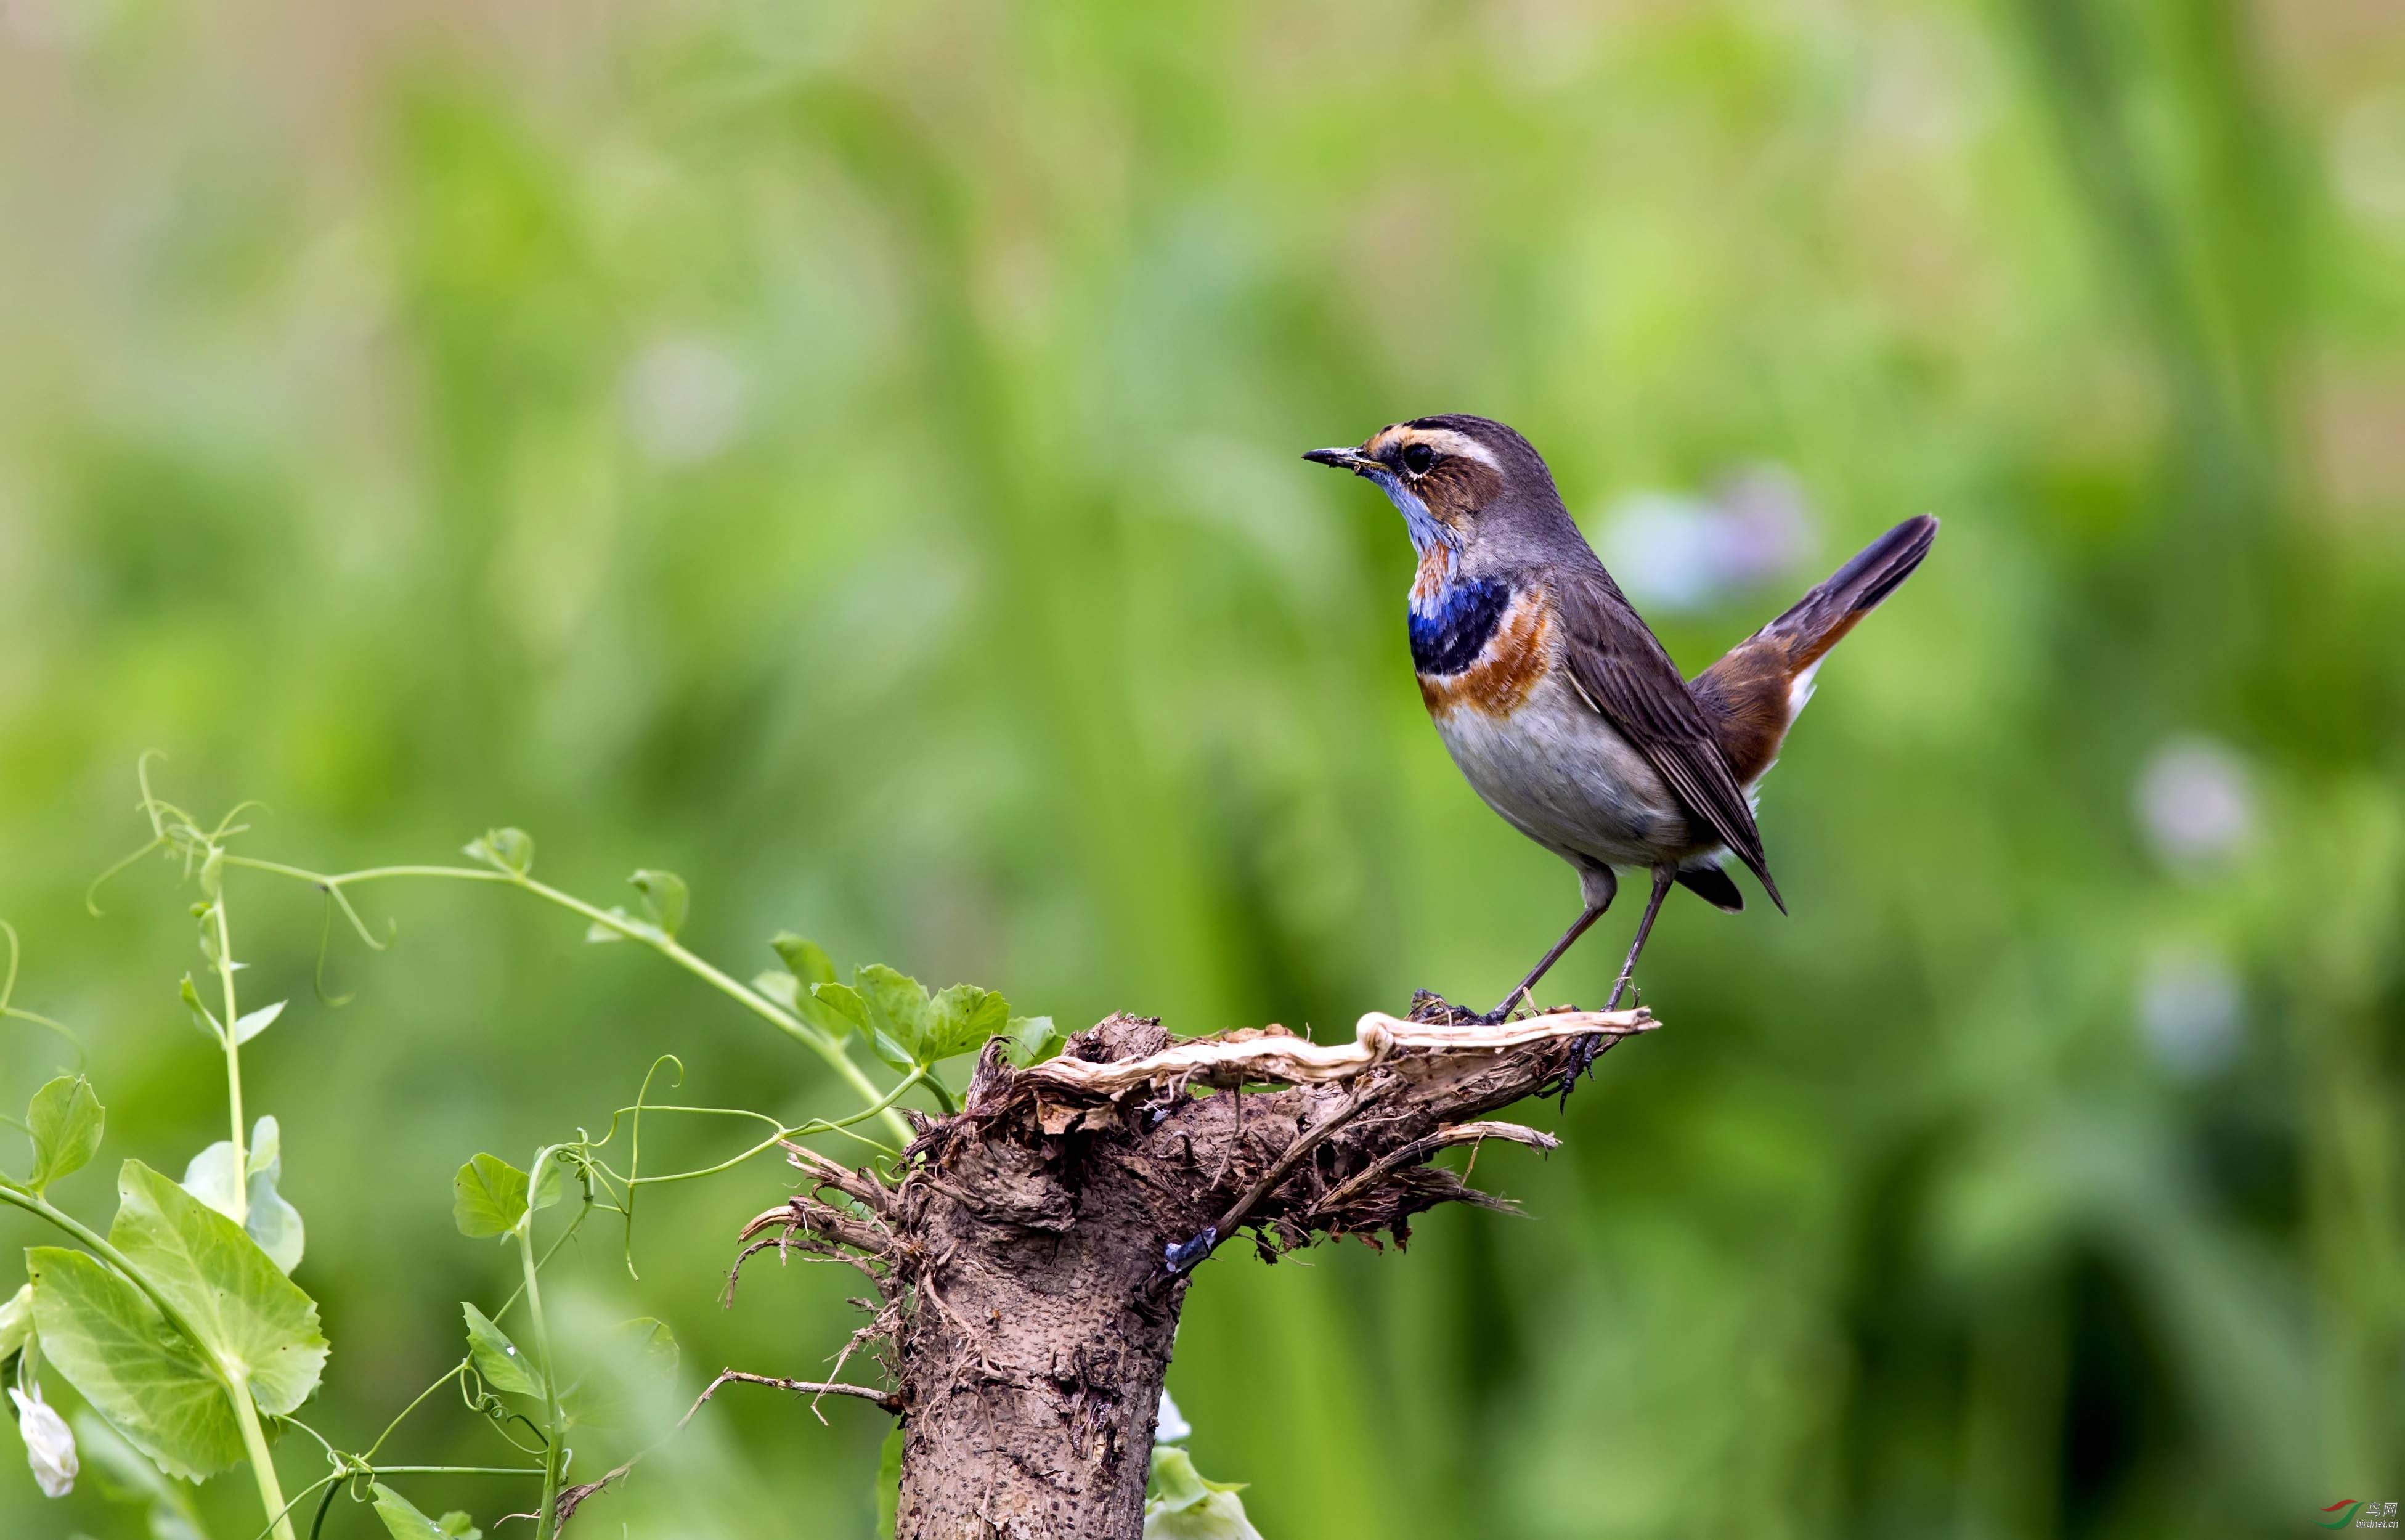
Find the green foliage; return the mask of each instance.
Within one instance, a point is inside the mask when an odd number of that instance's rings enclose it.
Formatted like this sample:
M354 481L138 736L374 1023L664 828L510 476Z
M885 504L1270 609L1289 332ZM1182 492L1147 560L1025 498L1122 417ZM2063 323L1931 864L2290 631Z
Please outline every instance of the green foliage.
M691 900L687 884L674 872L639 868L628 879L640 897L644 915L640 919L630 915L621 905L607 909L608 922L597 921L586 930L587 942L612 943L628 940L630 935L671 941L683 925Z
M1023 1065L1058 1051L1060 1039L1049 1018L1014 1018L1001 994L978 986L955 983L932 996L921 982L883 964L859 967L850 985L824 979L810 979L808 996L834 1036L862 1032L875 1056L894 1069L929 1071L943 1061L979 1051L992 1038L1006 1038L1013 1061ZM817 952L809 971L833 971Z
M227 1373L239 1378L263 1412L291 1413L315 1391L327 1359L328 1344L319 1331L316 1307L247 1234L169 1179L134 1160L127 1160L120 1174L120 1208L109 1231L109 1240L178 1314L179 1323L198 1333L199 1343Z
M540 1366L531 1362L496 1323L471 1304L463 1303L462 1309L466 1323L471 1357L478 1372L492 1390L541 1399L545 1393L546 1378Z
M672 872L644 869L636 870L629 880L641 896L645 911L651 921L663 934L673 938L682 927L689 906L689 891L683 880Z
M244 1014L235 1021L233 1038L237 1046L246 1043L262 1032L279 1018L287 1003L280 1000Z
M455 1222L459 1232L471 1239L511 1235L530 1211L527 1174L496 1156L482 1151L459 1167L453 1181ZM557 1162L546 1162L543 1167L541 1186L532 1194L531 1209L540 1210L558 1202L562 1194L562 1175Z
M196 1028L205 1037L217 1041L223 1041L223 1027L215 1015L202 1001L193 979L188 974L180 981L180 996ZM205 937L213 932L204 931Z
M954 983L933 996L925 1020L925 1034L921 1052L930 1063L978 1051L989 1038L1005 1034L1012 1024L1006 1001L999 994L975 985Z
M836 969L826 952L816 943L787 930L773 937L770 944L783 964L783 970L763 973L755 982L832 1040L840 1042L866 1025L867 1010L850 987L837 982Z
M467 1237L513 1240L532 1337L524 1349L474 1304L462 1302L469 1356L404 1409L403 1417L457 1375L469 1406L503 1430L523 1424L539 1435L539 1537L550 1540L560 1520L570 1428L615 1425L677 1372L678 1344L665 1321L643 1316L599 1335L583 1375L566 1385L545 1316L534 1230L536 1215L565 1201L571 1169L582 1202L548 1250L555 1252L598 1205L631 1218L638 1187L713 1176L790 1140L885 1116L916 1085L949 1105L926 1056L965 1051L1005 1028L1033 1036L990 991L958 985L935 997L892 969L868 970L881 998L905 1014L894 1033L923 1057L890 1089L879 1092L830 1035L814 1031L799 1013L801 979L789 971L747 990L672 941L689 903L685 883L665 871L636 872L648 920L601 911L530 879L531 841L515 831L499 830L468 847L484 868L415 868L329 876L225 851L240 810L208 829L150 790L147 759L139 774L156 850L199 870L208 901L192 907L225 1014L211 1011L190 974L181 987L188 1012L222 1053L233 1128L190 1161L180 1186L133 1160L120 1172L119 1210L105 1242L46 1202L40 1190L91 1159L104 1122L97 1097L81 1077L61 1077L37 1093L27 1123L36 1161L30 1184L0 1183L0 1202L32 1212L93 1250L39 1249L29 1254L30 1283L0 1316L0 1344L26 1363L54 1335L53 1363L124 1434L159 1470L198 1477L246 1459L276 1540L296 1540L260 1414L285 1420L316 1391L329 1352L313 1303L287 1277L304 1252L302 1217L281 1194L282 1125L268 1115L243 1131L241 1045L276 1020L283 1003L240 1011L224 874L245 867L314 882L366 944L382 947L343 891L351 883L391 873L484 881L489 869L546 901L589 917L598 931L641 941L804 1043L843 1073L867 1103L856 1113L784 1127L715 1166L668 1174L616 1170L606 1152L618 1129L539 1149L529 1172L485 1152L460 1166L452 1180L455 1226ZM458 1513L433 1522L382 1483L369 1483L380 1518L396 1533L462 1533L472 1526ZM73 1482L73 1450L63 1422L35 1470L50 1491ZM825 954L781 937L777 951L811 975L812 987L833 987ZM327 1446L338 1470L317 1486L333 1490L374 1476L373 1455L349 1456ZM161 1533L190 1527L188 1508L151 1504ZM738 1109L650 1107L652 1112L772 1119ZM0 1008L14 985L14 950ZM535 1405L513 1409L500 1394Z
M1052 1017L1047 1016L1011 1018L1006 1026L1009 1041L1007 1051L1010 1061L1020 1068L1056 1056L1066 1042L1065 1035L1055 1025Z
M865 1023L873 1053L890 1067L906 1070L924 1062L933 1062L932 1003L924 986L885 965L874 964L856 968L852 991L866 1014Z
M36 1247L27 1252L35 1323L46 1359L136 1448L170 1475L196 1481L229 1467L243 1458L243 1440L224 1386L199 1346L167 1324L156 1307L134 1286L83 1251Z
M597 920L588 926L584 939L590 944L615 944L628 940L628 930L644 924L637 921L621 906L614 905L604 911L608 920ZM645 929L655 928L645 925Z
M274 1116L263 1116L255 1123L251 1150L246 1165L247 1186L244 1228L284 1273L289 1275L302 1259L305 1248L304 1225L298 1209L282 1195L283 1158L280 1129Z
M82 1076L63 1076L47 1082L33 1097L26 1116L34 1151L34 1166L24 1184L35 1194L88 1165L102 1142L105 1113L88 1081Z
M462 1511L445 1512L439 1519L430 1519L389 1487L380 1482L370 1485L374 1510L394 1540L481 1540L483 1532L474 1526L471 1517Z
M871 1008L860 991L852 985L829 982L809 985L807 996L820 1010L813 1019L825 1022L827 1030L839 1040L856 1030L865 1038L873 1031ZM887 1052L900 1053L899 1046L888 1044L885 1050L876 1050L883 1058Z
M826 951L815 942L789 931L781 931L772 939L771 945L791 975L806 987L833 982L837 977L835 968Z
M289 1275L302 1260L305 1247L305 1226L298 1210L277 1191L282 1175L281 1131L276 1118L262 1115L254 1125L242 1182L237 1183L233 1168L235 1151L230 1139L211 1143L189 1164L181 1182L184 1189L219 1213L236 1221L285 1274Z
M492 829L465 847L463 852L472 859L510 874L523 877L531 873L534 855L533 838L523 830L513 827Z

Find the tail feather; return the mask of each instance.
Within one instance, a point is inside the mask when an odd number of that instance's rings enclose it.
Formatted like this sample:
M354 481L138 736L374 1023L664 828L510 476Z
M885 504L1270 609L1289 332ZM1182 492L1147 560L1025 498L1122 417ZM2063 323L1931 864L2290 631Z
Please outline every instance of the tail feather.
M1939 523L1933 516L1923 515L1904 521L1875 540L1788 610L1761 629L1748 643L1773 638L1786 643L1793 668L1809 668L1863 616L1880 603L1917 569L1933 544Z
M1751 786L1770 768L1792 723L1810 695L1819 664L1830 649L1910 575L1928 553L1938 528L1938 519L1925 514L1904 521L1872 542L1828 578L1699 675L1690 687L1714 726L1722 748L1741 785Z

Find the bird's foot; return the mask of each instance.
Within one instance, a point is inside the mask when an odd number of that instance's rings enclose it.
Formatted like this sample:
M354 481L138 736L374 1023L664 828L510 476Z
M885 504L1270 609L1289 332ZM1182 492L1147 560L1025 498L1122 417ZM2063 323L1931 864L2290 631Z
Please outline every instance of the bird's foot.
M1464 1026L1491 1024L1491 1018L1449 1001L1430 991L1419 990L1414 992L1406 1019L1415 1024L1443 1026Z
M1598 1035L1590 1035L1572 1039L1560 1087L1560 1109L1566 1111L1568 1099L1582 1076L1590 1072L1594 1062L1602 1050L1603 1038Z
M1605 1039L1597 1034L1573 1039L1560 1086L1560 1108L1565 1111L1570 1095L1582 1076L1590 1072L1595 1060L1603 1050ZM1630 975L1624 969L1605 1006L1607 1013L1620 1009L1624 995L1630 993ZM1639 1001L1632 996L1628 1003L1633 1010Z

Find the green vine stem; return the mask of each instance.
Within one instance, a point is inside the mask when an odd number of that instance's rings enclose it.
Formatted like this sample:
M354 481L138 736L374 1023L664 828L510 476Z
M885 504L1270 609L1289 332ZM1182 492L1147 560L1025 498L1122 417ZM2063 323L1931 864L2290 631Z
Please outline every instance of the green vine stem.
M274 1464L246 1376L230 1374L224 1377L247 1456L254 1471L264 1510L274 1517L271 1530L276 1540L295 1540L288 1505L283 1496Z
M223 1011L219 1030L226 1064L232 1151L232 1218L237 1226L247 1228L248 1210L247 1145L237 1024L239 1019L234 968L225 898L220 883L210 897L216 939L216 967L220 979ZM221 847L212 847L209 863L222 859Z
M557 1502L565 1462L565 1423L559 1399L557 1365L554 1359L540 1287L532 1236L536 1209L530 1203L515 1228L524 1278L524 1289L534 1331L534 1346L543 1380L546 1446L544 1452L541 1505L537 1515L537 1540L552 1540L557 1530ZM545 1164L553 1160L556 1148L547 1147L538 1152L528 1175L529 1196L540 1192Z
M880 1115L894 1137L906 1144L916 1136L876 1084L837 1040L694 953L659 927L596 906L523 873L511 870L434 865L386 866L336 874L316 872L284 863L227 854L224 863L310 883L334 897L368 944L381 948L342 892L350 884L391 879L415 878L500 883L516 887L629 940L645 945L811 1050L825 1061L869 1106L882 1106Z
M0 1020L21 1020L43 1028L60 1037L75 1049L77 1066L80 1070L87 1057L82 1042L70 1028L48 1016L16 1007L12 1003L21 957L21 942L14 926L5 921L0 921L0 939L5 939L8 958L5 973L0 973Z
M458 1475L523 1477L542 1474L537 1469L510 1466L411 1465L379 1466L339 1454L334 1457L339 1467L298 1491L284 1509L285 1516L296 1510L311 1497L326 1493L311 1530L311 1540L319 1533L335 1491L350 1481L399 1475ZM273 1532L273 1524L256 1533L255 1540L267 1540Z

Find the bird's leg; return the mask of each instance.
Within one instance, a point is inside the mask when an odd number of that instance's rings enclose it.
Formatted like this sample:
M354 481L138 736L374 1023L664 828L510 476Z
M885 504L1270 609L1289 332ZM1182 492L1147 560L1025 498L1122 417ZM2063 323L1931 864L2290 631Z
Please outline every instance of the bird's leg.
M1657 915L1675 879L1674 869L1665 867L1654 869L1653 888L1648 904L1633 938L1630 949L1605 1008L1609 1011L1616 1009L1624 992L1631 981L1634 969Z
M1675 869L1667 866L1654 868L1652 895L1633 938L1631 947L1604 1009L1609 1011L1616 1009L1632 978L1635 968L1675 877ZM1600 1036L1590 1036L1575 1039L1562 1083L1563 1106L1582 1075L1587 1072L1600 1049Z
M1483 1018L1489 1025L1504 1021L1566 952L1573 945L1605 911L1605 905L1591 903L1500 1005Z

